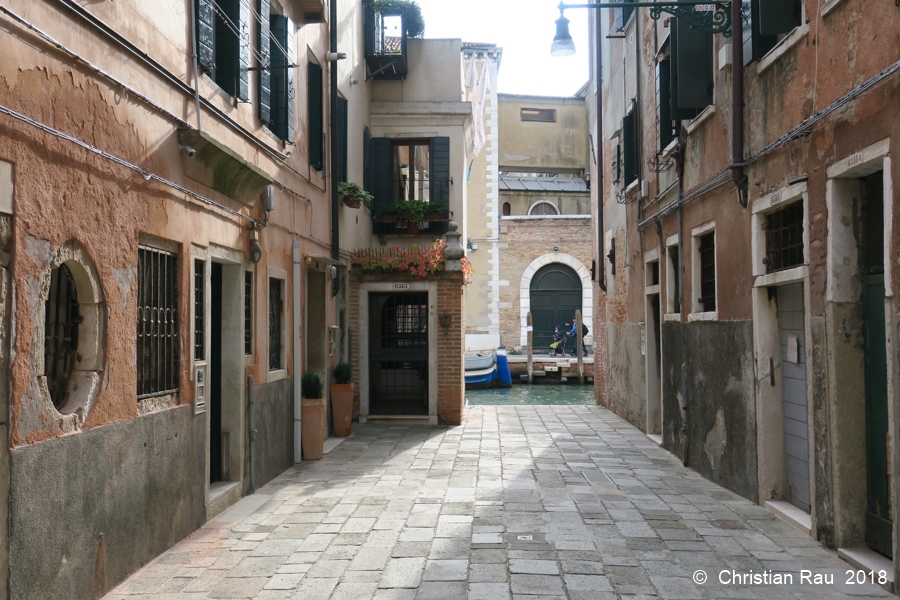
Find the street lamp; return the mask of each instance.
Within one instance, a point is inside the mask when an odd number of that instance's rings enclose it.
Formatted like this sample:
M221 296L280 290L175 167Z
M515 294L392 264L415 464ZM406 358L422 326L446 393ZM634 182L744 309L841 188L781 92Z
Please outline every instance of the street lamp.
M712 34L720 33L725 37L731 37L732 33L731 1L705 2L690 0L673 0L658 2L621 2L611 3L565 4L562 0L558 7L560 11L560 18L556 20L556 33L551 48L551 56L569 56L575 53L575 45L568 28L569 20L564 17L564 10L570 8L632 8L645 7L650 8L650 17L655 20L659 19L664 12L683 20L690 24L692 28Z

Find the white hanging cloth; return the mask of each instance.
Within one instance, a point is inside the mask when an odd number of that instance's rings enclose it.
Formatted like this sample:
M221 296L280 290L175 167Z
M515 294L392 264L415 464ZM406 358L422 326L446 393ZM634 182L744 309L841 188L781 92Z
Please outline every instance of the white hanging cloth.
M475 156L479 155L480 152L486 143L486 136L484 118L485 101L487 90L492 89L493 81L493 63L490 58L486 58L483 64L479 78L474 90L472 100L472 104L474 123L474 134L473 138Z

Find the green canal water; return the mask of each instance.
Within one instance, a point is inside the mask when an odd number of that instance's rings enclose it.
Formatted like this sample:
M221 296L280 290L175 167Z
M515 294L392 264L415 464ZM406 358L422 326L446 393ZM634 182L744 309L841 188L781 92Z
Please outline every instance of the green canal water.
M595 405L593 386L589 385L527 385L521 384L508 388L502 388L482 390L466 390L466 396L469 405L509 405L513 406L530 405Z

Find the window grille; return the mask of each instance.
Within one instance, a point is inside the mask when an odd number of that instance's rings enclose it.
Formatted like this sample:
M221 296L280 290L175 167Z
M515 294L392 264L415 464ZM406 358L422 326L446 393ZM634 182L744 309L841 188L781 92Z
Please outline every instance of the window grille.
M139 398L169 393L177 391L179 380L177 282L177 254L142 246L139 248L138 267L137 355L137 394Z
M252 303L253 297L252 293L253 285L253 272L246 270L244 281L244 351L245 355L253 355L252 342Z
M57 409L62 409L67 400L69 379L74 368L75 358L78 347L79 325L82 320L79 311L75 281L69 269L63 264L52 271L50 287L46 305L45 330L45 364L44 371L51 400Z
M279 370L284 368L282 360L283 286L282 280L270 278L269 283L269 370Z
M194 359L202 361L205 357L205 261L201 259L195 259L194 264Z
M556 216L560 214L556 206L549 202L545 201L539 201L533 205L529 211L529 215L536 216Z
M803 204L800 200L783 209L766 215L766 256L764 260L767 274L804 264L803 223Z
M716 310L716 282L715 259L715 238L714 233L710 233L699 238L700 270L700 288L701 295L699 299L705 312L711 312Z

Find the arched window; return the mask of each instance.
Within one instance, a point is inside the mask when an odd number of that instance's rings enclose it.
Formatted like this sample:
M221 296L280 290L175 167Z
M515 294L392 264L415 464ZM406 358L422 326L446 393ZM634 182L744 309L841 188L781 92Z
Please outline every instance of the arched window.
M559 215L559 211L555 205L547 201L538 201L531 206L529 210L529 215L538 216L552 216Z
M502 208L502 215L505 216L510 216L511 212L510 202L504 202Z

